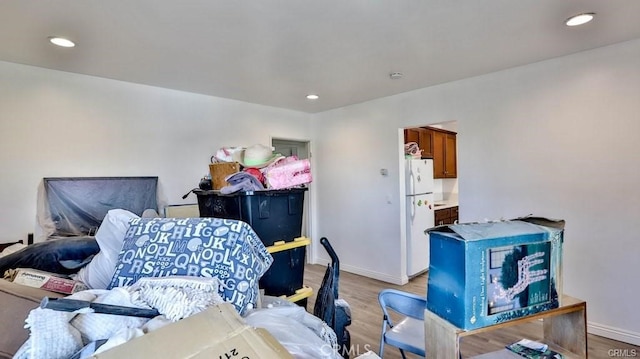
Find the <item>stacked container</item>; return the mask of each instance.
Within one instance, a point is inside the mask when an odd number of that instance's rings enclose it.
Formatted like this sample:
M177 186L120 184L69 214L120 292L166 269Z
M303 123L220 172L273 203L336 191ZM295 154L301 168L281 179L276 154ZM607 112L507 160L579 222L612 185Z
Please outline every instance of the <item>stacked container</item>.
M274 262L260 280L260 288L264 289L265 295L293 297L297 303L306 307L307 298L312 292L303 286L303 281L306 247L311 241L301 237L305 187L296 189L241 192L226 195L214 190L193 190L198 198L198 204L201 217L214 217L241 220L249 224L260 238L274 258Z

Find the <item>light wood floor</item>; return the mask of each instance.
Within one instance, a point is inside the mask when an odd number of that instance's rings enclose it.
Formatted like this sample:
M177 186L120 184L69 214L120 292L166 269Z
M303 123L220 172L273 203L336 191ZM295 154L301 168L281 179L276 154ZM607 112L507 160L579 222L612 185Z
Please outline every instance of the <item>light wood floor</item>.
M378 354L382 319L382 313L377 300L378 292L385 288L394 288L422 295L426 295L427 275L423 274L415 278L402 287L342 271L339 278L339 287L340 297L346 300L350 305L352 314L352 324L348 328L351 335L352 352L361 354L370 349ZM486 334L463 339L461 346L463 358L503 349L504 345L525 338L536 340L542 339L542 328L541 323L533 322L510 329L501 330L498 334ZM609 354L611 349L634 349L640 358L640 347L616 341L593 335L588 335L588 350L589 358L596 359L613 357ZM305 269L304 282L313 289L314 294L309 298L307 310L312 313L315 300L315 295L320 287L326 267L321 265L307 265ZM384 358L401 358L398 349L385 345Z

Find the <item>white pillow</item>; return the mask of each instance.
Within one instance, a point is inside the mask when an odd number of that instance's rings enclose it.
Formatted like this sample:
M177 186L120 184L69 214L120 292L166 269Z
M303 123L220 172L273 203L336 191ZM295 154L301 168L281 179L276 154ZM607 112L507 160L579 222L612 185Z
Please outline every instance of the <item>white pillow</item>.
M106 215L97 232L95 237L100 248L100 252L95 255L91 262L80 270L74 278L79 280L92 289L106 289L111 282L126 233L129 227L129 221L134 218L139 218L136 214L122 209L111 209Z

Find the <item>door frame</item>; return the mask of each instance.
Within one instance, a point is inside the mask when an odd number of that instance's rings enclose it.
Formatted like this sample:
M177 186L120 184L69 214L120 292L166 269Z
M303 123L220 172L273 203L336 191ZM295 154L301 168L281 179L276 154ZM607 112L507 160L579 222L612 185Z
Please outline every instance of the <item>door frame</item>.
M404 144L404 130L410 128L422 127L427 126L440 128L458 133L458 120L452 120L433 123L414 125L406 125L398 128L399 157L399 166L400 212L400 242L401 254L400 258L401 262L401 284L407 283L410 279L407 274L408 270L407 266L408 262L407 253L407 226L406 221L407 209L406 186L406 177L404 163L405 163Z
M315 229L313 225L314 221L313 209L316 205L316 199L313 182L307 185L308 190L307 193L307 200L304 201L303 212L303 219L306 230L305 236L311 239L311 243L308 254L306 257L306 263L312 264L316 263L316 259L318 248L317 244L320 238L316 238ZM270 140L269 142L273 147L273 141L276 140L300 143L305 145L307 151L306 156L311 163L311 167L314 168L314 160L312 156L312 141L308 139L291 138L278 136L270 136Z

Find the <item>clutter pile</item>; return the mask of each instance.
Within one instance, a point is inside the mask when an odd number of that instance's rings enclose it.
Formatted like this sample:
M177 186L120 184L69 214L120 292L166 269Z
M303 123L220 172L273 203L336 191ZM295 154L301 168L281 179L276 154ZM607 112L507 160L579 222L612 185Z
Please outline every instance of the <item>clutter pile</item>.
M296 156L285 156L273 152L273 148L258 144L247 147L224 147L219 149L212 158L209 167L209 174L203 178L199 185L201 190L219 190L224 194L229 194L244 191L271 190L286 189L303 186L312 182L310 163L309 159L300 159Z
M13 357L19 359L50 358L55 359L118 358L136 353L133 357L190 357L197 358L222 357L232 345L237 351L267 358L298 358L341 359L337 349L336 334L325 322L285 299L267 296L263 298L261 307L251 309L241 317L230 303L224 301L217 293L221 282L216 278L184 277L177 276L162 278L142 278L135 285L104 290L90 290L79 292L65 298L51 299L45 297L39 307L31 311L24 326L30 330L30 337Z
M30 336L15 354L15 358L108 359L127 357L207 358L224 357L232 346L247 357L340 359L341 342L334 330L334 325L308 312L288 299L259 294L257 285L273 261L265 246L247 223L236 220L207 217L201 218L141 218L122 209L109 210L96 235L100 252L72 278L85 280L90 289L75 292L61 299L54 293L43 299L38 308L32 310L25 320ZM57 244L58 252L64 253L84 242L76 240L63 240ZM37 244L24 248L24 252L40 252ZM45 262L39 255L38 262Z
M189 357L220 357L233 345L239 351L258 350L250 354L268 358L299 358L340 359L336 349L336 337L332 329L320 319L308 313L303 308L280 298L264 297L265 306L251 309L241 317L230 303L224 301L218 294L218 288L222 283L215 278L187 277L175 276L163 278L142 278L132 286L114 288L110 290L89 290L76 293L66 298L54 299L45 298L39 307L31 311L26 321L26 326L30 331L30 336L13 358L73 358L117 358L123 353L135 353L146 356L161 353L167 357L185 357L188 351ZM175 340L167 341L167 336Z
M223 303L223 299L217 294L220 281L216 278L182 277L170 277L168 278L141 278L134 286L114 288L110 290L88 290L75 293L58 301L78 301L87 303L86 309L70 312L42 307L50 301L44 300L42 306L31 311L26 321L26 327L30 329L31 335L16 354L14 358L67 358L82 350L84 346L97 347L95 341L104 340L96 351L101 352L144 334L148 331L200 312L212 305ZM90 303L105 304L129 309L132 314L138 309L157 309L158 313L153 322L149 323L150 317L130 316L119 316L91 310Z

